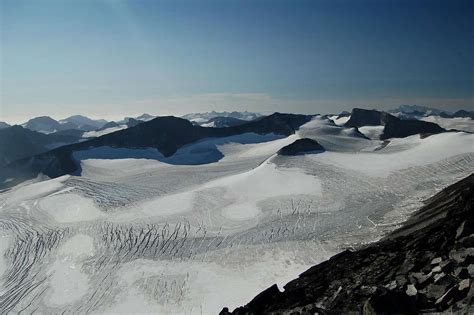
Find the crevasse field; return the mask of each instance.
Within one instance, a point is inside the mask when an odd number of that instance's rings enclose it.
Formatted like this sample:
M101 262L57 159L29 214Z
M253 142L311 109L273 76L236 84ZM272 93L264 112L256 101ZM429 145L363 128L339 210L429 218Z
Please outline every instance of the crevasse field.
M217 314L224 306L232 308L246 303L262 290L276 282L280 287L311 266L344 249L375 241L400 224L431 195L474 171L474 135L462 132L445 133L422 138L418 135L385 142L357 137L353 129L348 129L316 116L292 136L246 134L225 138L209 139L183 147L173 157L165 158L155 149L132 150L103 147L74 153L74 157L81 166L81 174L53 179L39 178L0 193L0 306L5 313L101 313ZM279 149L301 137L314 138L327 149L324 153L295 156L280 156L276 154ZM360 130L372 139L377 138L381 131L380 126Z

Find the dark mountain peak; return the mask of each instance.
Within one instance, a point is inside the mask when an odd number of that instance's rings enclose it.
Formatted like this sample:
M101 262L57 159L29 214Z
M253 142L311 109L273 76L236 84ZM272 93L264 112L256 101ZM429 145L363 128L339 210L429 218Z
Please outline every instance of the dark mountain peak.
M292 134L303 124L307 122L312 118L308 115L292 114L275 112L275 113L257 120L255 123L266 124L272 124L276 126L288 126L287 130L292 130L287 134Z
M381 112L376 110L370 110L358 108L353 108L350 118L345 125L347 127L351 127L374 126L378 126L380 125L384 126L390 121L394 121L398 119L394 116L385 112Z
M189 120L172 116L161 116L135 126L85 141L61 147L35 156L32 160L17 161L14 165L9 165L10 168L22 171L22 179L34 177L41 173L53 178L77 171L77 165L71 156L73 152L97 147L106 146L117 148L155 148L167 157L172 155L183 146L208 137L224 137L247 133L267 134L272 133L283 135L293 134L300 126L310 120L312 116L276 113L269 116L237 126L222 128L209 128L193 125ZM18 180L4 185L13 185Z
M51 133L62 129L63 127L59 122L48 116L41 116L30 119L26 123L22 124L22 126L31 130L46 133Z
M147 121L152 119L156 117L146 113L143 113L143 114L135 118L138 120Z
M17 160L26 158L46 151L51 148L59 145L77 142L81 135L50 133L52 134L45 134L24 128L18 125L16 125L0 130L0 167L4 166Z
M6 132L32 132L32 130L27 129L23 127L20 125L13 125L8 128L6 128L2 131L5 133Z
M96 120L82 115L74 115L67 118L63 119L59 121L62 125L62 129L77 129L85 131L89 131L96 130L100 128L106 124L108 122L106 120L100 119Z
M32 118L28 121L46 121L57 122L57 121L49 116L38 116L33 118Z
M402 120L388 113L375 110L371 110L356 108L354 108L348 121L344 126L349 127L378 126L384 126L384 131L380 138L382 140L393 138L401 138L417 134L435 134L447 131L434 123L416 120Z
M315 140L307 138L303 138L296 140L292 143L280 149L278 152L279 155L289 156L302 155L310 153L317 153L324 152L326 149Z

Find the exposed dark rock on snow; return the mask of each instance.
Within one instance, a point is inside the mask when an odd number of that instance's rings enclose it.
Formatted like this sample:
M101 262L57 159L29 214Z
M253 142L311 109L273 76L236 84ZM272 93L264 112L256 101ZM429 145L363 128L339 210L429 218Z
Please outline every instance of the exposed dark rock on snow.
M308 153L317 153L325 151L324 147L315 140L307 138L303 138L297 140L290 144L280 149L278 152L279 155L285 155L289 156L294 155L300 155Z
M401 138L417 134L435 134L447 131L434 123L416 120L402 120L388 113L379 111L354 108L349 119L345 125L347 127L378 126L384 126L384 131L380 138L382 140L392 138Z
M220 314L326 314L356 312L365 314L392 313L449 312L470 313L474 311L474 287L472 283L474 274L474 174L441 191L428 200L426 205L411 217L402 227L378 242L356 251L347 250L318 265L311 268L284 286L284 292L280 292L275 285L259 294L246 306L238 308L231 313L224 309Z
M188 120L171 116L158 117L150 121L141 123L136 126L101 136L90 140L61 147L36 156L31 159L17 161L8 165L4 170L0 169L0 188L6 188L18 183L17 178L26 179L35 177L41 173L53 178L78 171L76 163L71 156L73 152L97 147L106 146L117 148L156 148L166 157L174 154L180 147L208 137L222 137L248 133L266 134L273 133L287 136L294 133L299 127L310 120L312 116L275 113L257 120L241 125L224 128L208 128L194 125ZM1 184L6 178L14 178L14 180Z

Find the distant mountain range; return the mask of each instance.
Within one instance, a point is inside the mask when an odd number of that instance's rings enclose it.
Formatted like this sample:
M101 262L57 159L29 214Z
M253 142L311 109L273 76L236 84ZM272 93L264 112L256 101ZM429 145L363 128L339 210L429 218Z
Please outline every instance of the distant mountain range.
M447 118L469 118L474 119L474 111L459 110L451 114L449 113L443 112L439 114L440 117Z
M117 122L112 122L102 119L93 119L80 115L76 115L60 120L56 120L48 116L43 116L35 117L20 125L30 130L48 134L68 130L80 130L86 132L106 129L106 125L108 124L127 125L128 127L137 125L139 122L148 121L156 117L145 113L135 118L127 117ZM8 127L10 126L6 123L0 122L0 129Z
M220 128L229 127L240 125L247 123L248 121L232 117L225 117L220 116L209 119L206 123L201 124L201 126L206 127Z
M144 114L136 118L127 118L119 122L107 122L103 120L93 120L83 116L72 116L59 122L49 117L37 117L24 124L25 128L18 126L8 127L0 130L0 165L5 170L22 169L24 178L30 178L42 173L52 177L56 177L76 171L77 167L71 156L72 152L103 146L118 148L156 148L167 158L183 146L205 138L231 136L246 133L290 135L313 116L308 115L286 114L277 113L267 116L246 112L212 112L201 114L188 114L186 119L169 116L153 118L149 114ZM329 119L334 128L353 128L352 132L365 139L384 140L392 138L401 138L418 134L425 136L448 131L435 123L411 119L402 119L386 112L355 108L349 113L338 116L341 123L335 124ZM299 152L320 151L325 149L310 141L299 141L285 149L279 154L299 154ZM101 126L89 132L83 131L93 126ZM470 112L463 111L457 114L466 115ZM203 121L210 118L200 125L195 121ZM34 156L32 160L22 160ZM62 129L66 126L75 128ZM401 107L407 111L411 108ZM416 107L414 111L422 108Z
M438 109L424 106L416 105L400 105L400 106L394 109L387 111L390 113L397 113L410 114L423 113L426 115L439 115L439 114L444 111Z
M59 121L61 125L65 125L67 129L77 129L87 131L94 130L103 126L107 121L103 119L96 120L80 115L75 115Z
M58 121L48 116L42 116L33 118L21 125L25 128L35 131L47 134L70 129L74 129L78 130L87 131L95 130L103 126L107 122L104 120L93 120L86 117L85 116L75 115L62 120Z
M56 120L48 116L35 117L20 125L28 129L46 134L69 130L80 130L85 132L103 130L108 128L120 126L131 127L136 125L141 122L149 121L157 117L145 113L136 117L127 117L118 121L109 121L102 119L93 119L80 115L74 115L64 119ZM211 112L187 114L181 117L190 121L194 124L206 127L222 128L236 126L262 117L262 114L247 111L241 112L234 111L232 112L221 112L211 111ZM430 107L415 105L402 105L387 112L400 119L406 120L411 119L417 119L434 115L444 118L469 118L474 119L474 111L461 110L451 113ZM10 125L4 122L0 122L0 129L9 127ZM351 113L343 112L338 117L348 117Z
M193 113L187 114L181 117L199 125L207 124L211 123L214 118L221 117L232 118L245 121L249 121L253 120L262 116L261 114L247 111L241 112L234 111L232 112L228 112L226 111L222 112L210 111L212 112L198 113Z
M171 116L159 117L147 122L85 141L65 146L34 156L33 159L20 160L10 165L0 173L5 176L12 176L5 174L20 172L21 176L16 175L17 179L35 178L40 172L52 178L75 172L78 167L72 156L73 152L97 147L106 146L117 148L156 148L166 157L173 155L179 148L187 144L209 137L223 137L248 133L290 135L302 125L310 120L312 116L304 115L275 113L269 116L237 126L221 128L212 128L197 126L187 120Z
M445 111L429 107L416 105L402 105L394 109L387 111L401 119L416 119L421 117L434 116L439 116L445 118L469 118L474 119L474 111L459 110L452 113Z

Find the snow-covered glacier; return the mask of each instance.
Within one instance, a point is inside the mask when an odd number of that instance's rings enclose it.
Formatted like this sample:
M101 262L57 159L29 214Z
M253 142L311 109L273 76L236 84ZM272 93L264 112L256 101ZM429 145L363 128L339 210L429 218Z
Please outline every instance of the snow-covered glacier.
M37 312L46 313L101 313L216 314L225 306L232 308L244 304L273 283L284 284L309 267L346 248L374 241L398 226L431 195L474 171L474 135L462 132L443 133L426 137L414 136L382 142L361 136L353 129L339 126L321 117L315 117L290 136L246 134L222 138L209 138L183 147L170 157L165 157L155 149L126 149L103 147L74 152L74 157L81 166L81 173L52 179L38 178L0 192L0 307L3 313ZM300 138L316 139L327 150L321 153L292 156L277 155L278 150Z

